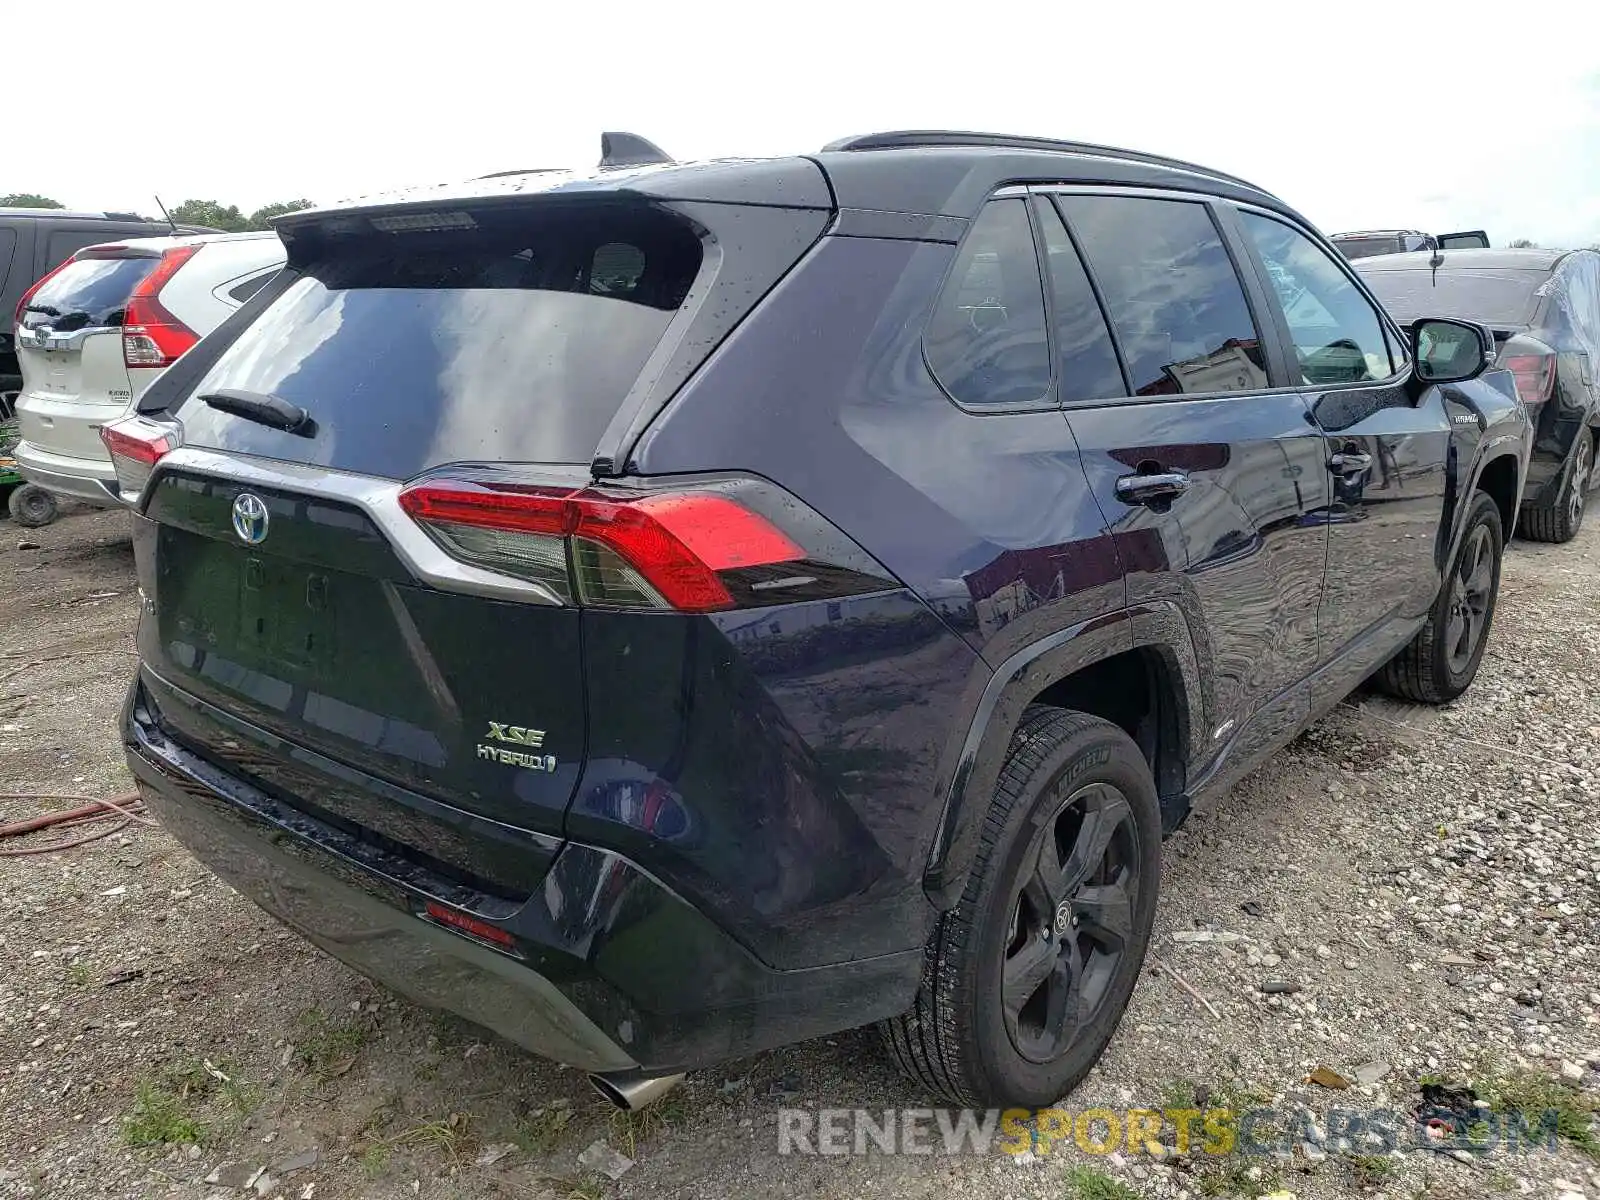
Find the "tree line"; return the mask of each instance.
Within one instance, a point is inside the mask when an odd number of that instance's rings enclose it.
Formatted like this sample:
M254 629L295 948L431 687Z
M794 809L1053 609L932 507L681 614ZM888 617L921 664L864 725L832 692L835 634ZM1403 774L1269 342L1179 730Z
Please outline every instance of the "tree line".
M180 224L204 226L226 232L234 232L269 229L271 218L315 206L312 201L302 198L263 205L246 216L237 205L223 205L216 200L198 199L185 200L169 210L173 221ZM65 206L52 198L37 194L17 193L0 196L0 207L25 207L51 209L61 209Z

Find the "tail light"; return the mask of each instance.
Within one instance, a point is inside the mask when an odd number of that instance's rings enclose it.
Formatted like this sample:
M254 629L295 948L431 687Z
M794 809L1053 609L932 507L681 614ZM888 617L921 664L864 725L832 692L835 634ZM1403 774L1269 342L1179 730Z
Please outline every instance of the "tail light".
M100 436L110 455L118 480L120 491L127 496L141 491L159 460L178 446L179 440L176 426L158 424L140 416L131 416L104 426L100 429Z
M822 519L788 497L773 496L770 485L741 481L683 490L637 493L591 487L577 490L454 478L422 482L403 491L399 505L451 555L480 567L537 581L565 601L593 607L708 612L859 593L895 585L885 571Z
M1515 378L1519 396L1525 405L1530 406L1540 404L1549 399L1552 393L1556 375L1557 359L1553 349L1534 338L1519 335L1510 339L1503 348L1498 359L1499 364L1511 371Z
M83 254L81 250L58 264L35 282L24 293L18 302L14 314L14 325L21 325L28 307L37 293L53 278Z
M169 280L200 249L196 244L172 248L163 252L160 263L136 286L127 303L123 328L123 353L125 365L129 367L167 367L199 340L199 335L185 325L159 302L159 293Z

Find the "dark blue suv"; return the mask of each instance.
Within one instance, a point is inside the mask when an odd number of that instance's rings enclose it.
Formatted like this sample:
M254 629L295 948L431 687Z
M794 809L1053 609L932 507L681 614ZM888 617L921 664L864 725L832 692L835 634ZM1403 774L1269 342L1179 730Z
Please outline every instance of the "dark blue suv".
M640 1103L689 1068L875 1021L897 1061L931 1090L963 1103L1047 1104L1071 1089L1106 1046L1134 987L1156 910L1161 838L1368 677L1414 700L1445 701L1468 687L1482 654L1529 451L1528 419L1480 326L1418 319L1404 338L1325 238L1259 187L1189 164L1099 146L971 134L904 133L854 138L807 157L675 165L642 140L617 135L595 173L527 173L283 217L289 268L146 392L139 414L105 431L130 505L144 609L123 732L133 773L170 830L218 873L326 950L396 989L589 1073L619 1102Z

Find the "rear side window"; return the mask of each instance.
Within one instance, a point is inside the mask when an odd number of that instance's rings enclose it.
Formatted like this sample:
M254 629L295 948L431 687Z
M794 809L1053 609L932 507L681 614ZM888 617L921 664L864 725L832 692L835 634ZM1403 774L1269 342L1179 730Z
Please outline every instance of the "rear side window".
M453 461L586 462L684 300L701 266L701 242L687 222L657 209L588 204L581 207L532 206L405 216L404 232L369 232L325 240L307 261L290 268L297 277L219 357L179 407L186 442L404 479L427 467ZM298 437L211 409L197 397L220 388L275 395L306 409L318 425L316 437Z
M1083 265L1056 210L1047 199L1040 202L1037 209L1051 291L1053 314L1060 368L1058 393L1062 402L1126 397L1126 388L1108 326Z
M89 327L120 327L123 322L125 308L131 292L159 263L157 256L131 258L90 258L72 262L46 281L30 300L22 322L25 326L51 325L57 332L68 332Z
M1092 269L1119 337L1135 393L1139 396L1248 390L1269 386L1258 336L1241 283L1207 209L1200 203L1131 197L1070 195L1060 197L1060 205Z
M0 290L4 290L12 262L17 241L17 235L14 229L6 227L0 227Z
M1051 374L1042 281L1026 204L1020 197L989 201L962 243L924 337L928 365L948 393L962 404L977 407L1015 407L1039 401L1049 390Z
M269 271L251 277L231 287L227 294L232 300L241 305L247 301L265 286L275 275L276 271Z
M66 229L54 231L49 234L47 244L47 269L65 261L78 251L87 247L116 240L117 234L108 229L81 230Z

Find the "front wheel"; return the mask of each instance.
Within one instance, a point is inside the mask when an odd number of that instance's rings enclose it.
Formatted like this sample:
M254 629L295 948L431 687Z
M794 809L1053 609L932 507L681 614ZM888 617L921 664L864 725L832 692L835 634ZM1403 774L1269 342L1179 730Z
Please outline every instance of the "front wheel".
M1479 668L1495 611L1503 550L1503 532L1500 512L1490 495L1476 491L1459 547L1424 627L1400 653L1380 670L1375 680L1381 689L1400 698L1437 705L1455 699L1470 686Z
M1096 717L1059 708L1030 707L1012 741L984 826L970 877L957 905L941 917L927 948L923 981L911 1012L882 1023L883 1038L901 1069L932 1092L961 1105L1043 1107L1053 1103L1077 1085L1103 1053L1126 1009L1149 943L1159 888L1161 824L1155 781L1138 747L1121 729Z

